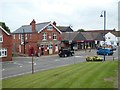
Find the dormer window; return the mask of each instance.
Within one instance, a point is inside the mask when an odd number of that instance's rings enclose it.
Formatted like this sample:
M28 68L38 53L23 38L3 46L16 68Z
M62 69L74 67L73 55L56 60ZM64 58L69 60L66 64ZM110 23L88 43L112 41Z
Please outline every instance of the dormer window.
M53 26L52 25L48 25L50 26L47 26L47 30L53 30Z
M3 42L3 37L4 36L0 35L0 43Z

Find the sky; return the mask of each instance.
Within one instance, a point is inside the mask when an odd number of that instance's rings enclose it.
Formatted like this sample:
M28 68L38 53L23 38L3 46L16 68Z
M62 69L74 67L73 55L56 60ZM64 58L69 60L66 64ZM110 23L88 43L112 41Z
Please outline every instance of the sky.
M114 27L117 31L118 27L118 4L119 0L0 0L0 21L5 22L7 26L11 29L11 33L12 32L14 31L23 25L29 25L32 20L35 19L36 23L46 22L51 21L51 22L55 21L56 22L58 26L71 26L74 31L77 31L78 29L93 30L102 30L103 28L103 19L105 19L99 16L102 14L103 14L102 10L106 10L106 29L114 29Z

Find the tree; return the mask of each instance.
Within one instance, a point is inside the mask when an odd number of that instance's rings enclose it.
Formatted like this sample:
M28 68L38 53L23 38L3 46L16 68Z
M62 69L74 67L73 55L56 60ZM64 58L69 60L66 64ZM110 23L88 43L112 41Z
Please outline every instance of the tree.
M116 31L115 27L113 30L114 31Z
M7 25L3 22L0 22L0 26L4 29L9 33L10 33L10 30L8 26L5 26Z
M86 30L82 29L79 29L76 31L80 32L84 32Z

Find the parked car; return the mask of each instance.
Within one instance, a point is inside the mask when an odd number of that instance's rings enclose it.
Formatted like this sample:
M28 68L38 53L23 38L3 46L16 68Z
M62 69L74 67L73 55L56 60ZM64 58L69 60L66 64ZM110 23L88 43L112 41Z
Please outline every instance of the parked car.
M65 56L69 57L67 56L73 56L74 55L74 51L69 49L60 49L58 55L61 57L67 57Z
M114 45L110 48L113 50L116 50L117 47Z
M100 55L113 55L113 50L109 48L104 48L106 49L101 49L97 50L97 54Z

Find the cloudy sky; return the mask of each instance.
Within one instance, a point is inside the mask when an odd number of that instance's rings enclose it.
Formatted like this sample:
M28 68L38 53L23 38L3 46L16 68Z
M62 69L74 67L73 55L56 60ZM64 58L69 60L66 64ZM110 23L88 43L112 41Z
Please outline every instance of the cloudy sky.
M102 10L106 10L107 14L107 24L106 28L109 29L114 29L114 28L118 29L118 1L120 0L0 0L0 21L1 21L5 22L8 27L12 30L10 31L14 31L18 28L23 25L28 25L33 20L31 19L35 19L37 23L49 21L56 21L57 25L67 26L71 25L72 27L75 31L82 28L86 30L92 30L99 29L103 29L103 18L100 17Z

